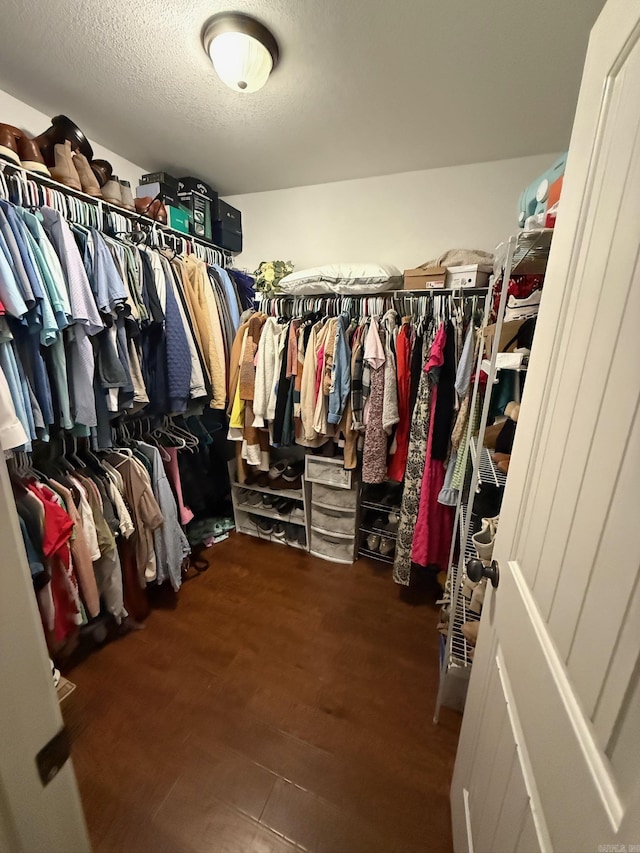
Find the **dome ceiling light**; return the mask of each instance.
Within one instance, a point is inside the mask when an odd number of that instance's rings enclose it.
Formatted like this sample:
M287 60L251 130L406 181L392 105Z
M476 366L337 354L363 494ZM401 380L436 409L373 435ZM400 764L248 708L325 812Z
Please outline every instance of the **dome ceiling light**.
M221 13L210 19L204 26L202 36L203 45L220 79L230 88L237 92L249 93L257 91L265 85L279 58L279 49L275 37L264 25L250 16L239 13Z

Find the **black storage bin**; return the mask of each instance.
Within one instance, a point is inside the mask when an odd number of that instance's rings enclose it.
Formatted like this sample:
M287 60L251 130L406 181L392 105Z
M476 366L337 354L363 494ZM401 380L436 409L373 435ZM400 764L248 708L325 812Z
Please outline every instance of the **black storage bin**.
M241 252L243 243L242 231L237 231L232 229L226 228L224 224L218 220L213 223L213 242L218 246L232 252Z

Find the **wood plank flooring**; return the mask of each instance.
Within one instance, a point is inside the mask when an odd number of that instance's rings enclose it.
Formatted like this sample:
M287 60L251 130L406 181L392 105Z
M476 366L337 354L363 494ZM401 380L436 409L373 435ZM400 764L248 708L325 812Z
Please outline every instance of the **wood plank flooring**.
M210 853L283 853L299 849L324 853L437 853L451 850L448 795L461 717L444 709L438 727L432 723L438 675L435 592L428 604L414 605L402 600L386 566L362 559L352 567L330 564L293 549L234 534L208 551L210 570L187 581L177 597L160 590L145 629L108 644L65 673L78 687L62 707L73 741L72 754L94 851L206 851Z

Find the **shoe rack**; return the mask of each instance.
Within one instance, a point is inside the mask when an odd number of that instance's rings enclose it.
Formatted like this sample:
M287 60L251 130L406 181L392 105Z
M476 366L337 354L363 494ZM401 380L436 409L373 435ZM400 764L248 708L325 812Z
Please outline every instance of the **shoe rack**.
M397 539L398 522L392 522L393 518L399 519L402 490L402 485L388 482L375 486L363 486L361 501L361 516L359 528L359 540L358 555L368 557L392 565L395 557L395 543ZM383 548L383 540L387 540L388 546ZM376 544L376 548L371 548L372 541Z
M308 505L308 489L302 476L301 488L283 489L272 488L265 486L237 482L237 460L233 459L228 462L231 487L231 492L236 532L279 544L308 551L310 539L310 531ZM261 518L270 519L280 523L285 527L290 524L304 531L304 544L288 542L286 537L281 538L271 533L267 533L261 530L256 520ZM287 499L302 509L302 518L296 518L260 503L252 504L246 499L249 494Z
M474 647L466 638L461 627L466 623L481 622L481 615L470 608L470 601L464 593L466 579L465 568L468 560L477 557L472 540L472 513L474 498L480 483L490 483L501 488L506 484L507 475L498 470L488 449L484 447L484 434L489 414L491 394L485 393L477 435L467 437L467 444L458 451L465 454L463 481L466 485L459 491L444 594L442 600L439 689L433 721L438 722L440 709L443 705L463 711L473 659ZM520 232L509 239L504 248L503 283L491 345L490 359L484 358L484 345L479 348L475 373L476 379L472 390L471 411L475 411L479 392L479 379L481 368L487 375L487 389L493 387L498 371L498 353L507 300L508 282L512 275L541 274L545 272L553 230L543 229L536 231ZM478 331L484 337L493 302L496 279L492 277L485 301L483 327Z
M80 224L90 224L102 231L108 231L109 217L116 225L115 232L131 232L135 223L144 228L154 239L154 245L165 246L179 253L186 253L188 244L195 255L208 262L225 267L232 266L234 254L209 241L189 234L185 234L135 211L131 211L104 200L71 188L37 172L28 170L11 162L0 159L0 192L3 182L7 190L7 196L13 202L26 207L47 205L43 189L58 193L62 201L58 209L70 221ZM14 193L7 182L6 177L12 177L16 180ZM88 207L87 215L83 214L82 207Z

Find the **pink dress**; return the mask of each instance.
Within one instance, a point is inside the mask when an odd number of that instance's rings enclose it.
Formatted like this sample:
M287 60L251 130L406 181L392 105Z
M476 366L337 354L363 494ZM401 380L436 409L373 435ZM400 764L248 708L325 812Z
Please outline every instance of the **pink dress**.
M426 452L426 458L420 494L420 500L412 546L411 557L412 561L422 566L433 565L446 568L448 560L453 524L453 508L439 503L438 496L443 485L446 471L443 460L432 459L432 444L438 386L434 383L431 391L429 428ZM444 323L439 329L431 349L430 356L424 370L428 371L437 367L441 367L444 362L444 348L446 341L446 333Z
M179 471L177 457L178 450L174 447L167 447L163 448L170 457L168 460L163 459L164 466L175 495L181 523L183 526L189 523L195 517L190 508L184 505Z

